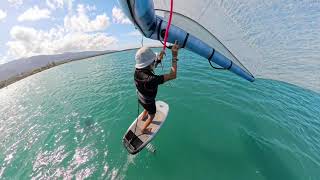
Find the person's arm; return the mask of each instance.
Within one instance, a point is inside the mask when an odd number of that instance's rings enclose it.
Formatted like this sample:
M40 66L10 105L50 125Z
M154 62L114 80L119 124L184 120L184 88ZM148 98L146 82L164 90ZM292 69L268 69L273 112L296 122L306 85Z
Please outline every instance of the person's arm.
M177 75L177 61L174 59L172 59L172 65L171 70L169 74L164 74L164 82L171 80L176 79Z
M176 79L177 75L177 67L178 53L179 47L177 43L177 41L175 41L175 43L172 48L171 51L172 49L172 63L171 70L169 74L164 74L164 82L171 80Z

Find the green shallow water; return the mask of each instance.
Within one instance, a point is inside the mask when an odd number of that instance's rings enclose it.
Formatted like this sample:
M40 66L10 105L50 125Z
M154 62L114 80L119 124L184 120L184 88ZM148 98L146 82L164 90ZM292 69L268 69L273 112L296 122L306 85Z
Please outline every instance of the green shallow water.
M137 103L133 81L134 51L127 51L62 65L32 76L0 90L0 179L82 179L86 178L93 179L245 179L319 179L320 172L320 94L285 83L271 80L258 79L255 83L250 83L228 72L212 71L207 62L198 56L182 50L179 65L178 79L159 88L158 99L167 102L170 107L168 119L152 144L157 150L156 155L144 150L136 156L128 155L121 142L122 136L137 114ZM169 64L165 63L165 68L168 72Z

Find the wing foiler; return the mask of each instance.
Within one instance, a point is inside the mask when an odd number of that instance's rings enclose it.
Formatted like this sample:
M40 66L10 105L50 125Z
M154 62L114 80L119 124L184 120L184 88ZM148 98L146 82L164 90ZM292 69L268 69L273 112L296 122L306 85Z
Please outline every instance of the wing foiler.
M223 68L228 70L249 81L252 82L255 80L254 76L235 58L229 50L225 51L232 55L226 57L228 53L221 53L221 50L213 47L198 38L196 34L192 34L188 32L182 28L175 25L176 24L171 24L170 28L168 33L167 42L174 43L176 39L180 47L191 51L205 58ZM118 0L124 12L131 21L140 32L147 38L162 41L164 40L166 29L168 23L165 18L158 15L157 16L155 12L160 10L154 8L154 0ZM164 10L163 11L165 13L169 13ZM221 46L225 47L221 42ZM176 15L180 13L175 12Z

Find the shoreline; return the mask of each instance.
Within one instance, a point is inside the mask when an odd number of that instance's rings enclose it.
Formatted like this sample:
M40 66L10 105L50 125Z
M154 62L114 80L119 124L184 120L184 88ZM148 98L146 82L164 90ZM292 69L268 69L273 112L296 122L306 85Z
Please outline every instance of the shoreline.
M0 81L0 89L4 88L10 85L23 79L33 75L41 72L52 68L60 65L72 62L86 59L96 57L105 55L115 53L126 51L135 50L141 47L135 47L137 48L132 48L120 50L113 50L115 51L110 50L110 52L104 52L100 54L90 55L92 56L87 56L79 58L62 60L63 61L57 62L51 62L44 66L36 68L26 72L23 72L19 74L13 76L5 80ZM151 46L151 48L158 48L161 46Z

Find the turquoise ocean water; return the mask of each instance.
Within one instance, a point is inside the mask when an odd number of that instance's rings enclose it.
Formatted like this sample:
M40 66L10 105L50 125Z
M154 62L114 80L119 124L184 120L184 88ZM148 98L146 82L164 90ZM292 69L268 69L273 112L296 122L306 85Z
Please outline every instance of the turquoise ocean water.
M177 79L160 87L157 98L166 102L171 106L168 119L152 144L157 150L155 154L144 150L136 156L128 155L121 142L122 136L137 114L137 103L133 81L134 51L127 51L84 60L62 65L34 75L0 90L0 179L171 179L216 179L223 180L240 179L247 180L284 179L288 180L301 179L320 179L320 94L289 84L273 80L257 79L254 83L250 83L229 72L223 71L214 71L203 58L185 51L181 52ZM169 71L168 61L164 68L165 73ZM157 73L163 73L160 68Z

